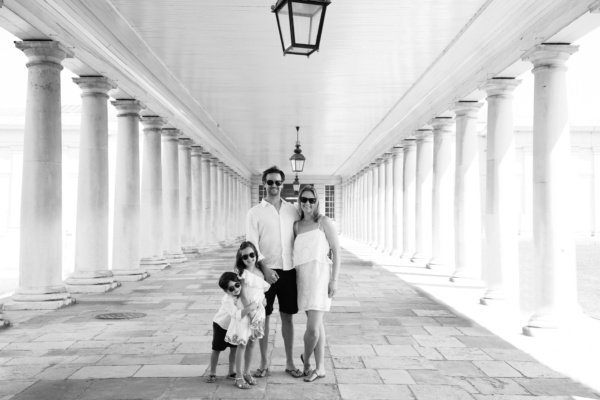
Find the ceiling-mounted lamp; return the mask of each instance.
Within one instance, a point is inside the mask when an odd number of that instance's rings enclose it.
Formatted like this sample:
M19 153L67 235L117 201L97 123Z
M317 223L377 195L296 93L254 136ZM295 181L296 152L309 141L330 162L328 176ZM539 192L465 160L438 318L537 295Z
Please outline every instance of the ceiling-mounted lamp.
M292 172L302 172L304 167L305 157L301 154L299 138L299 126L296 126L297 134L296 148L294 150L294 154L290 158L291 165L292 169Z
M293 182L293 188L296 196L297 195L298 195L300 188L300 182L298 178L298 174L296 174L295 179Z
M281 41L284 55L289 54L304 55L309 56L314 52L319 50L320 41L325 17L326 7L330 4L330 0L278 0L276 4L271 7L272 11L276 16Z

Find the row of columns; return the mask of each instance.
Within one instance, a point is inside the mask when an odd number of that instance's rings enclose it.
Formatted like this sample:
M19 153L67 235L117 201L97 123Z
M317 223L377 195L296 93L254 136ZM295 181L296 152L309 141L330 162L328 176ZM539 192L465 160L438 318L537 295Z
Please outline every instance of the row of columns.
M114 288L122 281L137 281L148 276L147 270L163 269L174 263L184 262L193 254L231 243L243 235L242 217L250 205L250 183L203 148L181 134L179 130L165 126L166 121L158 116L140 116L143 105L136 99L118 99L112 102L116 109L118 121L112 263L108 260L109 254L108 92L115 87L109 79L97 76L74 78L82 91L82 112L76 228L75 269L66 281L62 282L62 161L60 80L61 62L69 53L59 42L29 41L15 43L28 57L28 87L25 127L19 278L19 287L3 308L11 310L57 308L73 303L70 293L104 292ZM143 164L140 171L139 120L143 126Z
M515 194L515 149L513 123L512 94L521 81L511 78L499 77L487 81L479 88L486 92L488 105L485 194L484 202L480 199L478 150L477 115L483 103L461 100L451 108L456 118L442 117L433 118L428 126L419 129L396 146L343 183L344 221L343 230L347 236L370 245L380 251L434 268L445 264L455 266L450 281L484 278L486 289L480 302L486 306L499 300L514 299L518 291L518 270L517 212ZM569 219L570 197L570 148L566 88L566 60L577 50L577 46L548 44L536 46L524 59L532 63L535 80L534 99L533 157L535 309L523 332L534 335L536 328L555 328L563 326L579 314L576 298L574 243Z

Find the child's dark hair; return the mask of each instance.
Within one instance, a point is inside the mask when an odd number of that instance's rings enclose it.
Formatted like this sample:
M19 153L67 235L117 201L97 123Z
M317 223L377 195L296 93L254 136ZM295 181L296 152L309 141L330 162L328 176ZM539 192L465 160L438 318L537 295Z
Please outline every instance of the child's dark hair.
M228 290L229 282L232 281L236 282L240 282L239 278L237 274L233 272L224 272L219 279L219 284L220 288L226 291Z
M255 261L258 267L258 252L255 246L252 242L248 241L243 241L240 245L236 255L235 268L240 276L241 276L246 267L245 263L242 259L242 250L243 250L249 247L254 251L255 255Z

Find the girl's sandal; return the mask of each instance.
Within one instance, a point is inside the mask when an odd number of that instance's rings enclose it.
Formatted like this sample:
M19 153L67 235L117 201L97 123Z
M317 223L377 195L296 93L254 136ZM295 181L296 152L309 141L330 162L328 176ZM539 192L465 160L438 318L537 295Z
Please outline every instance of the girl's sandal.
M243 376L244 380L250 385L257 385L258 383L258 381L253 378L249 373L244 373Z
M206 376L204 380L208 383L214 383L217 379L216 375L212 374Z
M244 378L235 378L234 383L235 386L240 389L250 389L250 385L246 382ZM238 383L238 381L241 381L241 383Z

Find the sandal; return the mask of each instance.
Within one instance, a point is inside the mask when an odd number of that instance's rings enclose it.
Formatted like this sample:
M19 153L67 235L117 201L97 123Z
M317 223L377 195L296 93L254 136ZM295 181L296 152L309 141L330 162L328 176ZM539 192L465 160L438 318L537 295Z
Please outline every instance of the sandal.
M257 368L256 372L251 376L258 378L262 378L267 377L271 375L268 367L264 368Z
M234 380L234 384L237 388L242 389L250 389L250 385L246 382L244 378L235 378ZM241 383L238 383L238 381L241 381Z
M243 376L244 380L250 385L257 385L258 383L258 381L253 378L249 373L244 373Z
M301 354L300 357L302 362L304 366L304 370L303 375L306 376L310 376L313 371L309 363L307 368L305 363L304 362L303 354Z
M293 370L289 369L286 369L285 372L291 376L295 378L299 378L303 376L303 372L297 368Z
M227 379L234 380L236 378L236 374L235 372L230 374L227 377Z
M318 379L324 378L327 376L325 375L318 375L317 371L315 370L313 370L311 375L304 378L304 381L307 382L312 382Z
M216 382L217 376L213 374L209 374L211 375L206 376L204 380L208 383L212 383Z

